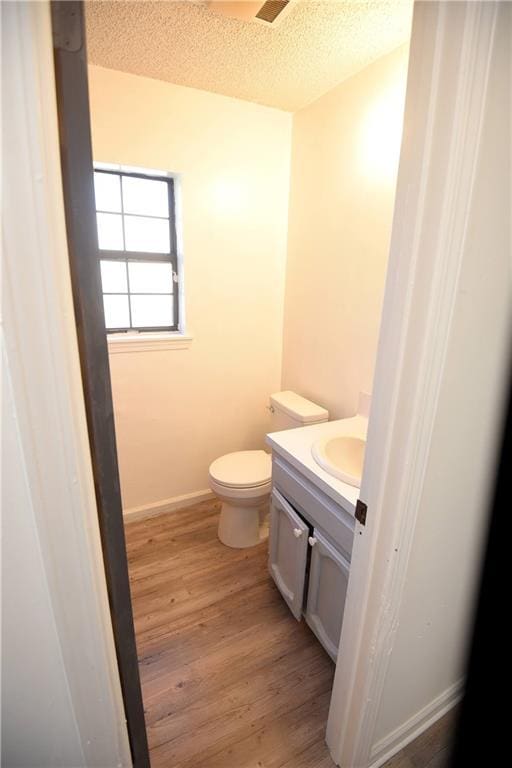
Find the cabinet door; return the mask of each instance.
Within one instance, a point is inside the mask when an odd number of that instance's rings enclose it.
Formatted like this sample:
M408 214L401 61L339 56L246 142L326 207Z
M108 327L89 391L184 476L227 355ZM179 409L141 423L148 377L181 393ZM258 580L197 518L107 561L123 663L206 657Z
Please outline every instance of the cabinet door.
M277 586L297 621L301 619L307 557L309 528L278 491L273 490L271 500L271 516L269 536L269 570Z
M312 547L306 613L307 622L333 660L336 661L341 630L350 567L348 561L315 529L314 536L310 537L309 541Z

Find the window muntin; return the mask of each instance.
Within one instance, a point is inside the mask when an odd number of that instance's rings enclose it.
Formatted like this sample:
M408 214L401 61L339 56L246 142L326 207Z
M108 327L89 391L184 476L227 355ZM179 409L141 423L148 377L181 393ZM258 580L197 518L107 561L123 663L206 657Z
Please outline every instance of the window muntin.
M179 298L173 178L120 171L95 169L94 176L99 253L106 329L109 333L134 330L143 331L178 330Z

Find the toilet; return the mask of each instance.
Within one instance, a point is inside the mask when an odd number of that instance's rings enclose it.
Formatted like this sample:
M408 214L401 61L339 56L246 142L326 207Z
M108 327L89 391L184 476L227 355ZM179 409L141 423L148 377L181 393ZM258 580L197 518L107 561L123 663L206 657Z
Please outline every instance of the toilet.
M218 537L223 544L235 548L251 547L259 543L267 534L266 521L271 490L271 455L263 450L246 450L226 454L212 462L209 468L209 487L222 503L218 529ZM327 410L291 391L283 391L270 396L269 408L272 420L271 431L273 432L327 421L329 415Z

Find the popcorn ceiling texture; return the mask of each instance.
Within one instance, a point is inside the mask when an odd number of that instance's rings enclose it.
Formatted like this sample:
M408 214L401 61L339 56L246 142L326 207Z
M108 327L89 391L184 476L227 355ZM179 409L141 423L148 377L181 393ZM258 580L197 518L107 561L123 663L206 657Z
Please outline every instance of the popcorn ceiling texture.
M293 0L293 5L275 25L267 25L254 21L242 21L218 15L203 2L133 2L124 0L113 2L87 1L86 7L88 56L90 63L113 69L213 92L289 111L296 111L313 101L345 79L409 39L412 8L412 0Z

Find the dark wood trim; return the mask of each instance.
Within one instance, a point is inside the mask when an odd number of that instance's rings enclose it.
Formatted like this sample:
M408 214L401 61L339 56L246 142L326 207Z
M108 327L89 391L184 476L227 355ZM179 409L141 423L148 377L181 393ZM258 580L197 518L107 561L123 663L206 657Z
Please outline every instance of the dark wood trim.
M128 573L117 457L107 344L104 323L95 212L84 15L82 2L52 2L52 19L61 161L68 246L83 385L105 570L115 644L134 768L149 768L150 764L139 675Z

